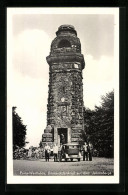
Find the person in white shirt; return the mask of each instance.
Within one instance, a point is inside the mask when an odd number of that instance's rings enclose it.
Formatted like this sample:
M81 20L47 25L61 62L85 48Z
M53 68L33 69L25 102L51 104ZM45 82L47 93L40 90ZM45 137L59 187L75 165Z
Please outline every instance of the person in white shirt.
M30 148L29 147L28 154L28 158L31 158L32 153L32 149Z
M47 142L46 145L44 149L45 149L45 160L48 161L49 161L50 151L50 147Z
M54 143L53 149L54 161L55 163L57 161L58 155L58 146L55 144Z

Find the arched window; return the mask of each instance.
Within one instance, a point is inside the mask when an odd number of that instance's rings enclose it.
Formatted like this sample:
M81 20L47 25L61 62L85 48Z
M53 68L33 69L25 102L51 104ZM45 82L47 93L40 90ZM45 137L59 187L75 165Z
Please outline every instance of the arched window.
M69 41L65 39L63 40L61 40L58 45L58 48L69 47L71 47L71 45Z

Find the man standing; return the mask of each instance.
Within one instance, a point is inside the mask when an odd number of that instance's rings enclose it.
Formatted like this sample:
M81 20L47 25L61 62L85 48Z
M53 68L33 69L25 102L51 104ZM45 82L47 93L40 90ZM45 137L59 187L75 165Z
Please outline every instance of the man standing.
M39 157L39 151L37 147L35 150L35 158L38 159Z
M83 146L83 161L85 161L85 157L86 157L86 161L88 161L88 146L86 142L85 142Z
M92 161L92 157L93 149L93 144L92 146L91 142L89 142L88 147L89 159L89 161Z
M46 142L45 151L45 157L46 161L49 161L50 151L50 147Z
M58 152L58 146L55 144L54 143L53 149L54 161L55 162L57 162Z
M28 154L28 158L31 158L32 153L32 149L33 148L29 147Z
M60 145L58 149L58 157L60 163L62 159L62 143L60 143Z
M65 137L63 133L61 133L60 139L60 143L65 144Z

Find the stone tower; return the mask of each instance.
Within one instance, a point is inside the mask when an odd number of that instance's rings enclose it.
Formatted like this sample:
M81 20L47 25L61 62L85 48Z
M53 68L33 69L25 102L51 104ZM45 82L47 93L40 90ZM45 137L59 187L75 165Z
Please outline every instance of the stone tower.
M84 57L81 53L81 44L79 38L77 37L77 33L75 29L72 25L61 25L56 33L56 38L52 41L50 55L46 58L49 65L49 89L47 109L47 127L43 135L43 141L49 141L57 143L59 145L61 141L61 136L63 133L66 142L78 142L82 141L82 133L84 124L83 117L83 90L82 75L82 71L85 66ZM52 128L51 130L50 125Z

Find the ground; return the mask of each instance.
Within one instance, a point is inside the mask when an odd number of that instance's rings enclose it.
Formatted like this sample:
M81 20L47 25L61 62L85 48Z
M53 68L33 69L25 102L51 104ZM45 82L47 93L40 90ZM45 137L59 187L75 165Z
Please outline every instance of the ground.
M59 176L70 175L77 175L75 176L82 175L113 175L114 173L114 160L112 159L104 158L100 158L94 157L92 161L83 161L77 162L79 161L75 160L73 162L67 161L69 162L54 162L51 158L49 162L45 162L45 160L44 159L34 160L15 160L13 161L14 175L22 175L20 176L33 175L35 176L40 175L51 175L55 176L55 175Z

